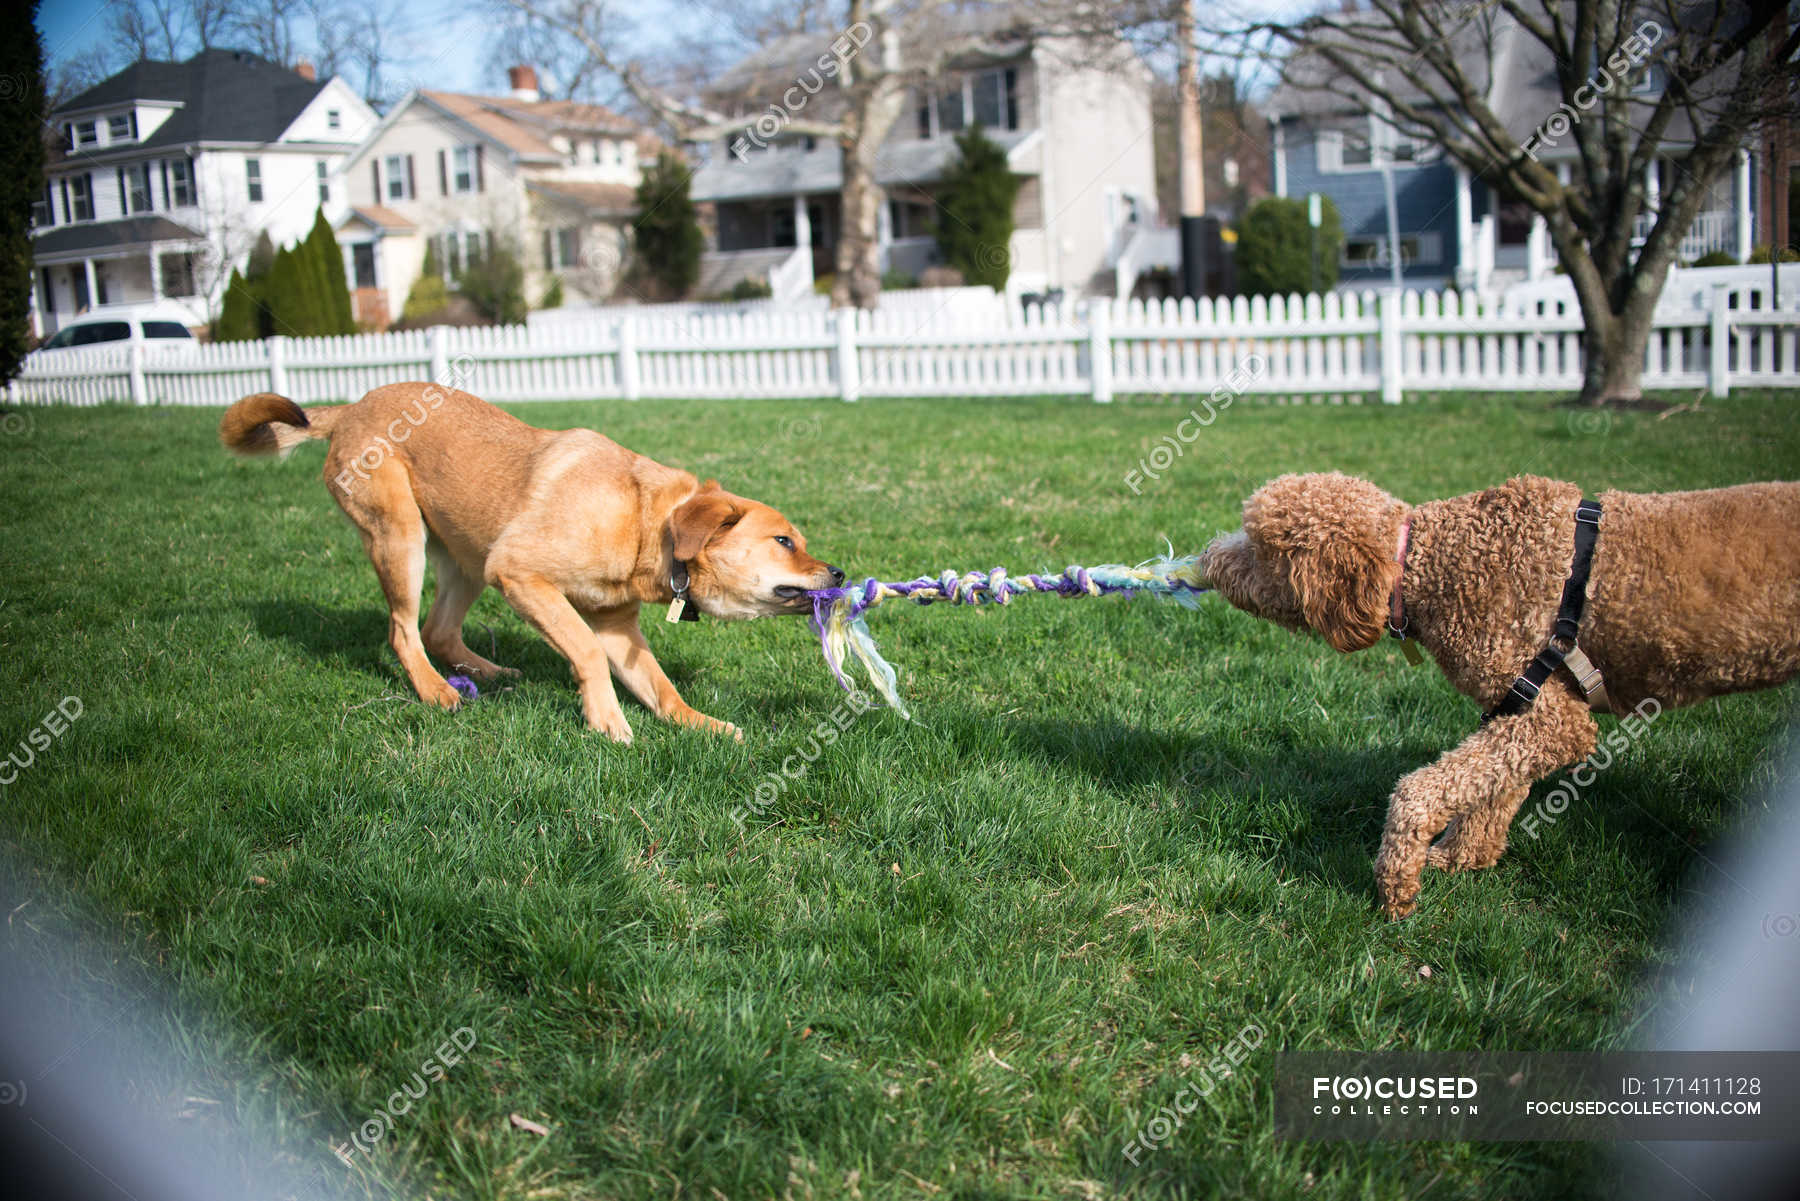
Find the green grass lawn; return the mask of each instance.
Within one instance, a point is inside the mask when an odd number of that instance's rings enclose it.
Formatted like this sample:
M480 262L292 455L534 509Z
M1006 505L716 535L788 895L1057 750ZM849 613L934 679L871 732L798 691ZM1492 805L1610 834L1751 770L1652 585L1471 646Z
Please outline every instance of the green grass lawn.
M230 461L215 443L216 410L29 410L27 428L0 440L0 633L10 685L0 703L0 744L10 748L64 695L80 696L84 715L2 794L9 941L28 942L64 922L99 933L179 1001L152 1026L193 1060L194 1082L354 1189L447 1197L1532 1197L1593 1194L1614 1175L1597 1149L1574 1144L1290 1144L1271 1135L1272 1053L1285 1049L1578 1049L1626 1045L1654 1009L1663 937L1709 842L1748 822L1791 689L1669 713L1556 824L1515 844L1495 871L1427 878L1418 916L1390 925L1375 912L1370 871L1391 784L1472 731L1478 713L1430 668L1409 669L1391 643L1347 658L1205 599L1197 613L1150 601L1023 599L1004 611L884 606L870 620L917 717L860 715L789 791L741 831L729 816L844 701L801 620L646 627L660 660L692 705L746 729L742 745L664 726L626 699L637 742L622 748L584 730L568 667L490 592L471 614L469 642L525 677L453 715L416 704L385 641L385 609L357 539L321 484L318 446L285 463ZM1123 479L1189 405L1042 401L588 403L515 406L542 426L584 425L784 509L817 552L861 578L1005 565L1014 572L1198 551L1261 481L1285 471L1342 468L1417 502L1540 472L1597 490L1707 487L1800 474L1795 398L1744 394L1665 418L1622 412L1591 428L1541 397L1426 397L1399 408L1235 405L1138 497ZM460 1026L476 1033L475 1050L349 1169L328 1154ZM1153 1153L1124 1149L1184 1084L1250 1022L1265 1042ZM547 1138L511 1127L513 1113L549 1126Z

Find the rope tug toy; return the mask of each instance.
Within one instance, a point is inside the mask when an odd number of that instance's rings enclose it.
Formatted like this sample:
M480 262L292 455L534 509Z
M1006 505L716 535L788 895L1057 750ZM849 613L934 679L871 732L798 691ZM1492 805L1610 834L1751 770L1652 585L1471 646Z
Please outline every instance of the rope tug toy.
M864 620L868 611L886 599L904 597L922 605L940 602L969 605L1008 604L1014 597L1032 592L1051 593L1066 597L1146 593L1175 601L1187 608L1197 608L1199 595L1211 589L1200 570L1198 554L1177 558L1164 555L1135 567L1113 564L1089 567L1071 566L1059 575L1009 576L1003 567L960 575L947 570L940 576L888 583L869 578L858 584L811 591L814 626L826 661L841 686L850 691L854 685L844 669L847 655L855 655L867 673L871 684L902 717L910 720L910 712L898 695L896 671L881 655Z

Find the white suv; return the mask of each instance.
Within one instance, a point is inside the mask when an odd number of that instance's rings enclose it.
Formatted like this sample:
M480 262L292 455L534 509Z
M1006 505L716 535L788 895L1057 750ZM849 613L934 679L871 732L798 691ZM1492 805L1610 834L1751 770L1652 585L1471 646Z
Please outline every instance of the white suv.
M171 348L177 344L195 345L193 335L186 325L177 320L144 315L109 315L93 313L60 328L40 347L40 351L55 351L113 343L124 343L139 337L154 349Z

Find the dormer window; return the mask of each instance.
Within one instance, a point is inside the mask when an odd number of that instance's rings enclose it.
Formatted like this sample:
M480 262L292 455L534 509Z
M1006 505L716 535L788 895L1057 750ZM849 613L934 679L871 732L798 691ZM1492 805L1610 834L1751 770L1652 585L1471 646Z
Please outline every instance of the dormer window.
M73 145L78 148L88 146L97 145L98 141L97 125L94 119L75 123L73 127Z
M108 142L136 141L135 120L135 113L115 115L108 117Z

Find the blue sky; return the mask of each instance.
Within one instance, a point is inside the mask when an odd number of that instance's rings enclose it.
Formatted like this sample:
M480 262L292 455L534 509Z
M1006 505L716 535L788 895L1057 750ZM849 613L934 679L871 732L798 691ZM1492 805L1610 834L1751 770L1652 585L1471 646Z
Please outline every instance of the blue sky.
M467 0L411 0L407 11L419 29L429 31L417 38L412 71L429 76L429 85L451 90L497 90L505 81L484 78L484 21L472 13ZM105 44L108 37L107 0L43 0L37 20L48 65L91 47Z

